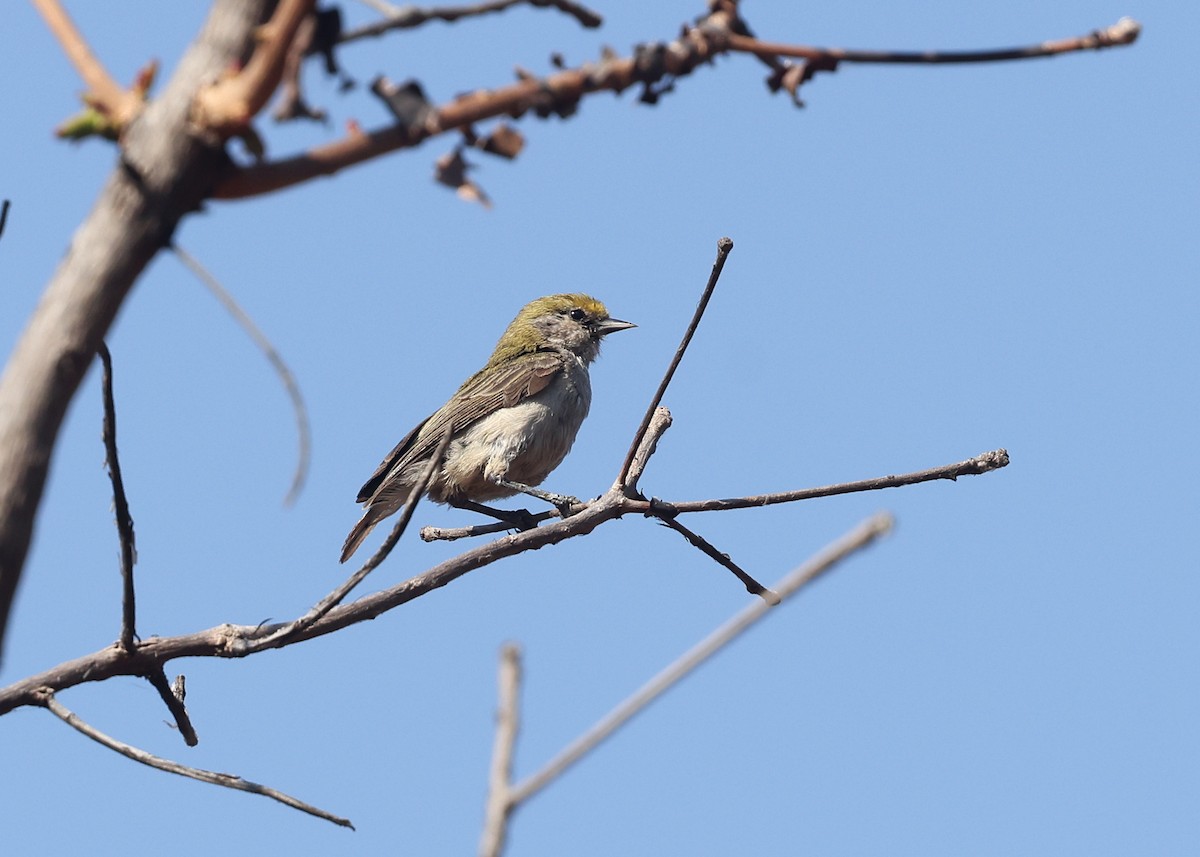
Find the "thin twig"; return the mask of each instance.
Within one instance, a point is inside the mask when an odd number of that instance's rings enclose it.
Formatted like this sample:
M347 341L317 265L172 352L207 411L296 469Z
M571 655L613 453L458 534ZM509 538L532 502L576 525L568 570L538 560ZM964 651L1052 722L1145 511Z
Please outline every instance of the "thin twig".
M668 408L659 406L655 411L647 432L634 456L630 467L626 475L623 487L632 492L637 491L640 479L649 460L656 451L658 441L673 422L673 418Z
M439 6L424 8L413 6L398 7L388 3L368 3L384 16L382 20L342 33L337 40L341 45L370 37L378 37L392 30L414 28L433 20L453 22L463 18L504 11L513 6L528 4L538 7L553 7L573 17L584 27L593 28L601 26L602 18L590 9L569 0L550 0L546 2L535 2L531 0L490 0L492 1L460 6Z
M101 342L98 352L102 365L102 394L104 415L102 432L106 455L106 462L112 484L115 515L120 545L123 588L120 644L128 653L133 651L136 634L136 611L134 577L134 565L136 561L136 552L134 528L123 483L117 448L115 405L113 392L111 356L106 344Z
M179 692L169 684L163 669L159 668L150 672L147 679L157 691L170 712L187 746L197 746L198 738L182 697L183 683L179 683Z
M453 426L446 431L430 459L420 479L413 486L390 533L377 550L361 567L299 619L287 624L265 637L249 645L251 650L274 648L284 644L289 639L304 632L335 607L376 568L383 562L405 532L417 505L441 463L453 435Z
M353 830L354 826L348 819L334 815L275 789L230 774L220 773L189 767L154 755L120 741L102 732L84 721L58 701L52 692L44 691L39 702L66 723L93 740L133 760L154 768L204 782L250 793L263 795L293 808Z
M479 851L480 857L499 857L503 852L507 834L508 820L514 807L511 797L513 756L520 723L521 652L519 646L511 642L502 648L498 676L498 702L495 739L489 778L489 787L485 807L485 820Z
M706 660L769 613L771 606L764 601L755 601L749 605L645 684L570 745L540 770L513 787L511 797L514 808L533 796L597 746L617 729ZM893 521L890 515L881 513L865 521L780 580L773 589L785 600L835 566L846 557L868 545L891 528Z
M292 405L298 436L297 462L290 487L283 503L289 506L295 502L304 486L310 466L311 452L311 432L308 411L298 384L293 374L275 347L233 297L199 261L177 244L172 244L171 248L180 260L216 298L261 351L272 367L281 382Z
M676 370L682 359L703 315L723 269L726 259L733 247L733 241L727 237L721 237L717 243L717 256L705 288L691 321L659 386L655 393L631 444L617 479L618 484L625 485L635 457L648 430L655 413Z
M765 587L733 561L729 555L718 550L708 541L676 520L673 515L660 515L655 516L666 526L681 534L688 542L734 574L745 586L748 592L761 597L764 601L773 606L780 603L780 598L776 593Z
M956 64L1021 60L1059 55L1066 53L1107 48L1132 44L1140 34L1141 24L1125 16L1113 25L1086 35L1018 47L969 51L872 51L784 44L763 41L750 37L731 33L728 37L727 47L731 50L765 57L784 56L814 61L827 60L842 62L881 64Z
M673 512L684 513L750 508L844 494L883 489L945 479L954 481L961 476L982 474L1007 466L1010 460L1006 449L997 449L957 463L910 473L792 491L733 498L675 502L667 504ZM633 503L633 511L650 512L650 503L643 501Z
M35 6L89 90L89 100L96 106L115 120L119 119L128 102L127 94L111 76L103 65L92 52L86 41L58 0L32 0Z
M0 236L2 236L6 223L10 206L10 200L4 199L0 205Z

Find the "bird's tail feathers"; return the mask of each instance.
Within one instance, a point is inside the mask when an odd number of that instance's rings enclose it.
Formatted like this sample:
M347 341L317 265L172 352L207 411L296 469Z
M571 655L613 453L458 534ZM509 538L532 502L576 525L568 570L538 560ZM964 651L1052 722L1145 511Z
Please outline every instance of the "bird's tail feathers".
M340 562L345 563L355 552L382 517L378 510L369 508L351 530L343 546Z

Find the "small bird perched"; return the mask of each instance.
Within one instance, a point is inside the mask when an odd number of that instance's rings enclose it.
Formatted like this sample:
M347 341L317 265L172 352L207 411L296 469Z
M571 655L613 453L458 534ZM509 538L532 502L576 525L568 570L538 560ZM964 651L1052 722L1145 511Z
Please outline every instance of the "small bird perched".
M360 490L356 501L367 506L363 516L350 532L342 549L341 562L345 562L379 521L398 511L428 466L431 458L448 430L452 435L441 465L427 486L426 495L436 502L503 515L478 504L522 492L559 504L564 498L534 489L559 465L569 451L590 406L591 394L588 366L598 355L602 339L608 334L637 326L611 317L603 304L586 294L561 294L538 298L523 307L505 331L486 366L468 379L445 404L410 432L392 450Z

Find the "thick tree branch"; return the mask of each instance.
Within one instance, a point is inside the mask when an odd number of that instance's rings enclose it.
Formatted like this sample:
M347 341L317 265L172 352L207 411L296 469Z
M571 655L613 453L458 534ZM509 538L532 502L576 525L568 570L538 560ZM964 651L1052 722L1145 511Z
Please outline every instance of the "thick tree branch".
M269 0L216 0L206 23L162 95L149 104L123 134L122 159L71 244L18 341L0 379L0 646L27 554L51 456L64 414L127 292L151 258L168 243L181 217L197 208L209 194L211 180L225 162L224 150L200 139L189 129L188 114L197 88L243 58Z
M153 768L219 786L268 797L285 805L341 826L354 829L353 825L348 819L334 815L319 808L272 788L230 774L220 773L189 767L154 755L113 738L85 722L59 702L51 691L41 692L38 704L44 707L80 733L128 758Z

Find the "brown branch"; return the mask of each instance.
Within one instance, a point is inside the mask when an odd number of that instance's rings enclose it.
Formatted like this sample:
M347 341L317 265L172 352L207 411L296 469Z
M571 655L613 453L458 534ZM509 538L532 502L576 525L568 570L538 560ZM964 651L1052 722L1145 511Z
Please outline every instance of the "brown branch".
M602 742L625 723L718 651L739 636L771 611L771 605L764 601L754 601L650 680L555 757L540 770L517 784L511 790L510 799L513 809L540 791ZM833 568L844 559L870 544L890 530L894 522L889 514L879 514L865 521L780 580L774 588L781 599L785 600Z
M87 723L59 702L51 691L45 689L40 695L38 704L46 708L80 733L128 758L150 767L219 786L268 797L285 805L344 827L355 829L348 819L334 815L275 789L229 774L213 772L183 765L154 755L113 738Z
M746 24L726 7L720 6L672 42L644 45L631 57L607 57L600 61L561 71L544 78L526 77L516 83L490 91L481 90L460 97L438 109L429 111L420 122L398 124L366 133L354 129L345 139L294 157L232 169L215 187L214 198L235 199L265 194L328 175L397 150L414 147L428 138L507 114L517 117L532 109L540 116L572 114L583 96L602 91L620 92L636 84L644 85L643 101L654 102L657 98L656 83L685 76L721 53L736 50L769 59L777 55L807 58L813 70L834 68L839 58L859 62L971 62L1026 58L1133 43L1140 27L1128 18L1107 29L1084 37L1005 51L942 53L916 53L847 51L763 42L742 34ZM805 78L803 73L778 83L794 92ZM784 74L785 68L777 68L776 74Z
M766 58L783 56L814 61L825 61L882 64L959 64L1018 60L1054 56L1067 53L1129 45L1136 41L1141 31L1141 24L1126 16L1109 27L1081 36L1019 47L970 51L926 51L920 52L859 50L784 44L764 41L734 33L727 35L727 48L733 51L749 53Z
M165 673L161 668L153 671L146 677L158 693L170 712L187 746L196 746L198 742L198 737L184 704L182 676L179 677L180 681L178 692L168 683Z
M733 241L727 237L721 237L717 243L717 255L707 282L692 318L672 359L649 405L626 456L617 479L618 484L625 486L635 458L648 431L650 424L702 318L723 269L726 260L733 247ZM631 491L636 490L636 484L627 485Z
M515 806L511 798L513 756L520 723L519 707L521 674L521 654L519 646L510 642L502 648L498 677L498 704L496 718L496 730L485 810L485 820L479 851L480 857L499 857L503 852L507 834L508 821Z
M94 54L72 20L57 0L33 0L34 4L88 89L87 101L116 122L120 118L127 121L133 114L126 115L131 106L128 92L121 88Z
M212 131L224 139L245 131L254 117L262 110L280 83L290 47L301 25L314 9L315 0L280 0L270 20L259 28L256 34L258 43L246 66L235 74L201 89L195 97L191 118L197 127Z
M342 33L336 41L341 45L367 38L381 36L392 30L418 27L432 20L454 22L462 18L478 16L503 11L517 5L531 5L535 7L553 7L573 17L584 27L597 28L603 23L601 16L579 4L563 0L492 0L463 6L446 6L423 8L414 6L396 7L388 4L379 9L386 15L382 20Z
M194 257L176 244L172 244L171 249L177 257L217 299L263 354L280 380L291 403L298 436L297 462L290 487L284 499L285 506L293 504L303 489L310 466L311 456L311 431L308 411L299 386L294 375L273 344L232 296L208 270Z
M231 169L213 190L213 198L238 199L273 192L362 163L399 149L414 147L428 138L467 127L482 120L507 115L517 117L532 109L542 116L572 114L584 95L602 91L621 92L639 82L649 87L665 78L684 76L719 54L724 15L714 13L705 19L709 24L690 28L680 38L668 43L642 46L633 57L608 58L541 78L530 77L492 91L477 91L457 98L440 108L422 112L420 122L399 124L368 132L353 130L343 140L316 148L298 156Z
M134 579L134 565L136 561L136 553L134 529L121 474L116 438L116 422L112 378L112 359L106 344L102 342L98 350L102 366L102 397L104 414L102 431L107 467L112 485L116 523L119 537L121 560L121 574L123 583L122 622L119 643L128 652L132 652L136 635L136 609Z

